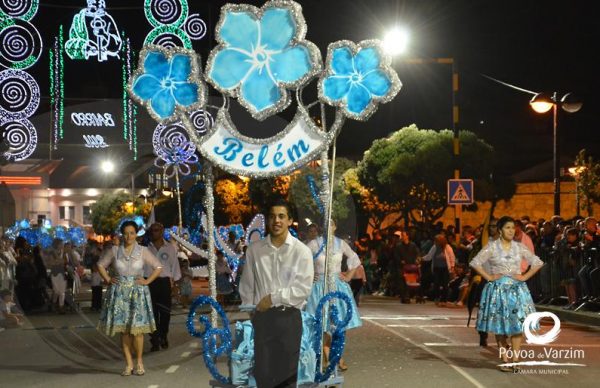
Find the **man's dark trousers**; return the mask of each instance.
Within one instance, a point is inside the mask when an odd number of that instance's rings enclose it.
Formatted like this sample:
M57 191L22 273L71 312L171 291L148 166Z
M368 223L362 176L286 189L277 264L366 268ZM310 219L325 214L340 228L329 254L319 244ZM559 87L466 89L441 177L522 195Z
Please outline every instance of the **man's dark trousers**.
M166 343L168 334L171 314L171 307L172 303L171 296L171 282L169 277L158 277L149 285L152 302L153 312L157 329L154 333L151 334L151 341L153 345L163 345Z

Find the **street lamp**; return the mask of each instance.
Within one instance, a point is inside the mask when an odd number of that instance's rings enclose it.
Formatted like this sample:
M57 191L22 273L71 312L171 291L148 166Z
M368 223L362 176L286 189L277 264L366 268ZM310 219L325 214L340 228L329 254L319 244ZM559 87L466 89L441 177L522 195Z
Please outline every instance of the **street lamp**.
M383 47L386 52L391 55L397 55L405 52L408 46L408 43L410 36L407 30L400 28L396 27L386 33L383 42Z
M530 104L533 110L542 114L547 112L553 108L553 168L554 190L554 215L560 215L560 157L557 139L558 119L558 106L560 105L562 109L569 113L574 113L580 110L582 106L582 102L572 93L565 94L562 98L558 99L558 93L556 91L550 95L545 93L538 93L531 99Z
M575 190L576 202L576 216L580 217L580 208L579 187L579 176L585 171L586 167L584 166L578 166L576 167L570 167L568 170L571 176L573 176L575 179L576 186Z

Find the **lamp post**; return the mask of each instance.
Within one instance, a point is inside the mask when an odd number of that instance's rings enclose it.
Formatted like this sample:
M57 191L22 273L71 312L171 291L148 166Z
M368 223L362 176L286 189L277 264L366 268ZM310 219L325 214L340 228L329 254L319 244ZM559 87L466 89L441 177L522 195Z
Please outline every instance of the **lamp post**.
M559 145L557 140L558 122L558 106L568 113L574 113L580 110L583 105L581 101L577 99L573 93L567 93L559 99L557 91L550 95L546 93L538 93L531 99L530 104L533 110L539 113L545 113L553 108L553 172L554 188L553 192L554 196L554 215L560 215L560 164Z

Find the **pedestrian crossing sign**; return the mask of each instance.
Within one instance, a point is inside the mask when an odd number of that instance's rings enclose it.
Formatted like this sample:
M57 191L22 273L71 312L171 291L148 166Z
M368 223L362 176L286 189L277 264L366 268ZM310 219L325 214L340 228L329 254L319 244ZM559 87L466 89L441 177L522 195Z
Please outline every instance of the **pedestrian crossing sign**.
M473 180L469 179L449 179L447 184L448 200L448 205L469 205L473 203L474 199Z

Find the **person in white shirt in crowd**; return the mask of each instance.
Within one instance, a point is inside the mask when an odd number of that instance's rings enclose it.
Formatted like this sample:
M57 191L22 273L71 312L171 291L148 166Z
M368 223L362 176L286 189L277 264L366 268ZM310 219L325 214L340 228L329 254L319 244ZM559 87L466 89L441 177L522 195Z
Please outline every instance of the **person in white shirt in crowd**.
M256 311L252 319L254 330L254 352L255 358L254 375L259 388L286 387L296 387L302 328L301 310L309 296L313 282L314 271L312 254L309 248L289 233L293 220L290 206L284 199L278 199L271 204L267 215L269 234L265 239L255 242L249 246L246 252L246 263L240 283L240 294L243 304L256 305Z
M150 290L154 315L157 327L157 330L151 334L151 351L157 351L161 348L165 349L169 347L168 336L171 315L172 299L172 289L174 285L181 277L181 272L178 257L178 253L176 248L173 244L164 242L164 226L159 223L155 223L150 226L150 242L148 248L159 260L163 268L158 278L150 284ZM145 266L145 275L149 277L152 272L152 268Z
M334 236L336 229L336 223L332 218L330 226L333 240L330 244L331 254L328 270L334 280L334 288L327 291L338 291L342 292L348 296L351 302L350 308L352 316L345 330L362 326L362 324L349 282L351 281L357 269L361 264L359 257L344 240ZM315 283L313 284L312 291L306 306L306 311L313 315L324 313L316 310L321 299L324 295L325 283L327 279L325 279L326 250L323 246L323 237L320 237L308 243L315 261L314 265L315 271ZM324 315L323 319L326 323L327 333L324 339L324 363L328 362L331 340L330 336L329 317ZM341 320L345 320L347 309L346 304L341 301L336 299L336 304ZM344 255L347 259L348 272L342 272L342 262ZM343 359L340 359L339 364L340 369L344 371L348 368Z

